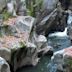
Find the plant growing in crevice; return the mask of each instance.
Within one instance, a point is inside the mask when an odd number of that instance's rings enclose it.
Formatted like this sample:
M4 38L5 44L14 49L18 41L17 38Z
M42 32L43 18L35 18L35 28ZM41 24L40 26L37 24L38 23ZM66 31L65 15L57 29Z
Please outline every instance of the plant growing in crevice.
M66 63L67 63L68 67L68 70L71 72L72 70L72 59L68 59Z
M25 43L21 41L20 44L22 48L26 48Z

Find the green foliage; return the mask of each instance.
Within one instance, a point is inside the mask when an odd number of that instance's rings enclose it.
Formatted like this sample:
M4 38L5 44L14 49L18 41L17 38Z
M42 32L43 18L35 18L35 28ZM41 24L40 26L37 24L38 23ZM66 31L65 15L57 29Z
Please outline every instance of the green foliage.
M11 14L8 13L7 10L5 10L1 13L3 14L3 19L6 20L11 17Z
M26 0L26 3L28 15L36 17L35 16L36 9L40 9L39 10L42 8L43 0Z
M68 59L67 62L67 63L72 69L72 59Z

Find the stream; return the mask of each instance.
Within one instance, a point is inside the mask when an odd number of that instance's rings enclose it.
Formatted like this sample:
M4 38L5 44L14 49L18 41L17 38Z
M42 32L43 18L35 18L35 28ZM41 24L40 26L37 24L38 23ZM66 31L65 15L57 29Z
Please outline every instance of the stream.
M33 67L32 66L23 67L23 68L17 70L17 72L57 72L55 70L53 70L53 68L51 67L51 69L50 68L48 68L48 65L50 64L51 57L50 56L43 56L43 57L41 57L40 62L37 64L37 66ZM60 37L50 37L48 38L48 44L54 47L54 52L63 49L63 48L66 48L69 47L71 45L71 43L68 37L61 37L61 38ZM51 66L52 66L52 65Z

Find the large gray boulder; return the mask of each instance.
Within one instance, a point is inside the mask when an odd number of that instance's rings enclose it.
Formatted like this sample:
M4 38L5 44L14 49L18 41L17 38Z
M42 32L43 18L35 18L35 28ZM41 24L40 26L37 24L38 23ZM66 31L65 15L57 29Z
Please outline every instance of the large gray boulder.
M0 57L0 72L11 72L10 69L9 65L6 61L6 60Z
M8 26L5 28L6 27L2 26L1 31L2 34L3 32L3 35L1 39L3 42L2 41L1 45L6 46L10 51L11 49L11 62L10 63L13 67L14 71L16 71L16 69L21 67L24 66L29 65L33 65L34 66L38 63L39 59L37 55L37 49L36 51L37 46L34 44L28 41L32 28L35 23L35 18L34 18L30 16L18 16L18 17L11 19L8 21L7 20L7 24L5 21L5 26ZM10 33L7 32L10 31ZM4 30L6 29L7 31Z

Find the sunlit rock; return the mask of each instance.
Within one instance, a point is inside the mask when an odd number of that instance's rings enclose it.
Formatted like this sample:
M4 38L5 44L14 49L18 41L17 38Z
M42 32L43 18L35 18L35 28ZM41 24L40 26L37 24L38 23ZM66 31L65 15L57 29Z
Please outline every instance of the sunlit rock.
M47 40L45 36L41 35L40 34L36 40L38 48L41 48L43 46L41 45L46 45L47 44Z
M26 32L30 33L33 25L35 24L35 18L34 18L30 16L19 16L18 18L17 16L16 22L15 26L16 24L16 26L20 31L21 32Z
M37 49L36 51L37 46L35 44L28 42L29 37L33 26L36 22L35 23L35 18L34 18L30 16L19 16L14 18L10 18L6 21L2 23L4 24L1 26L0 27L0 49L1 47L0 52L0 56L6 59L12 66L14 71L18 68L19 68L26 65L33 65L34 66L38 63L39 59L37 56Z

